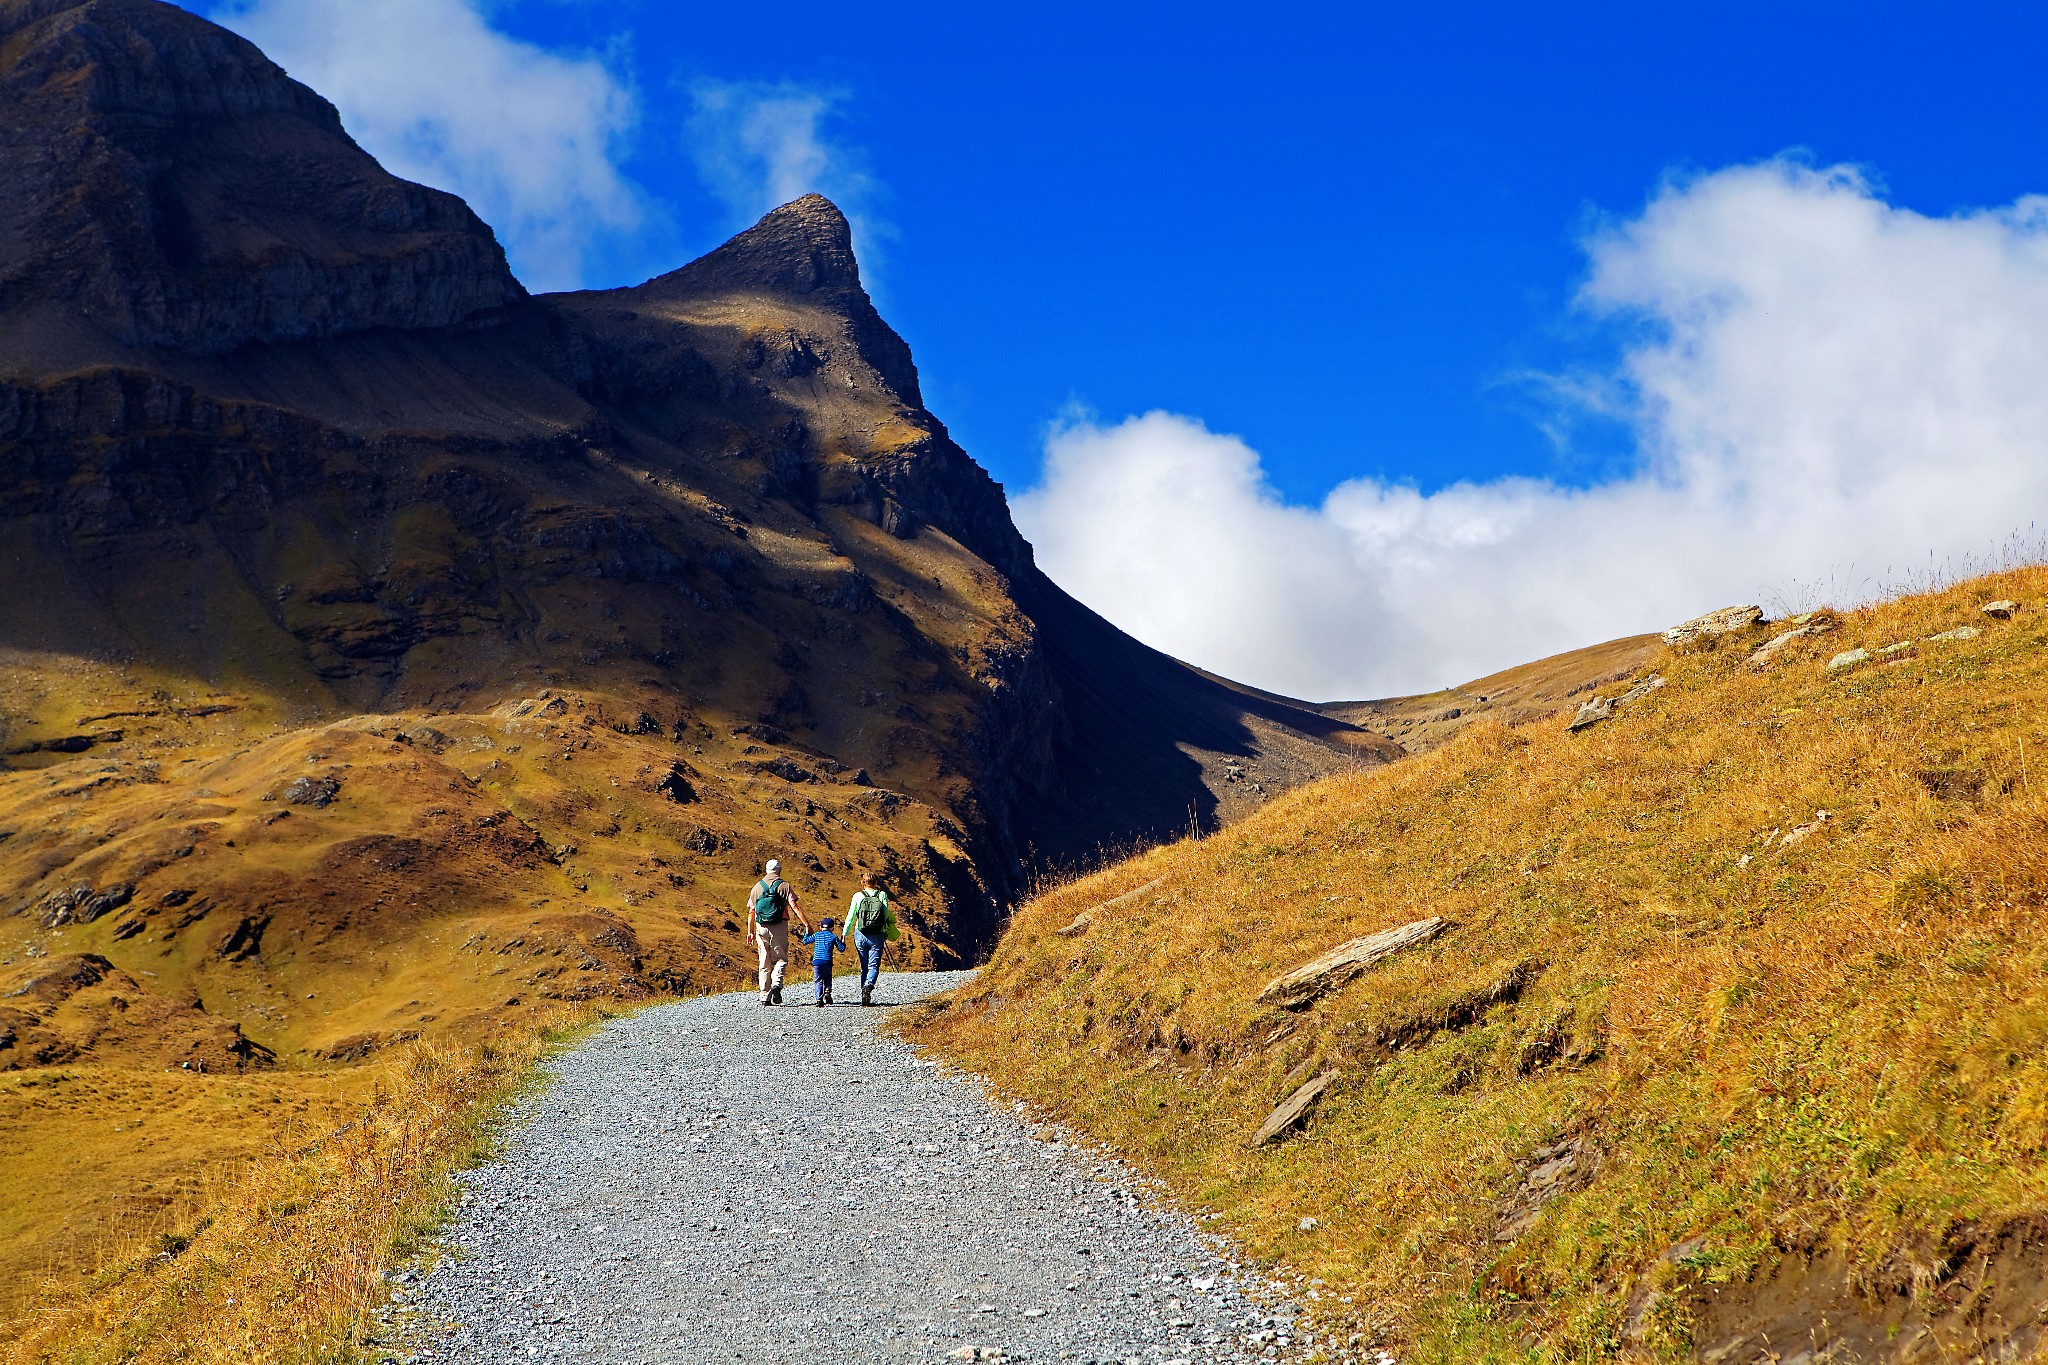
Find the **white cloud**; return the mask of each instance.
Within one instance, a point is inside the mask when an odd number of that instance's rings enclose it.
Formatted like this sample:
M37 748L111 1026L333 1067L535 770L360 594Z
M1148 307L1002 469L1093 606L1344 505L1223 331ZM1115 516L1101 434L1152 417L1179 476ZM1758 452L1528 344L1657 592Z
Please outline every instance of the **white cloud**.
M1640 461L1629 476L1580 490L1526 478L1459 484L1430 494L1366 478L1343 483L1318 507L1287 506L1264 482L1254 450L1187 417L1155 412L1110 425L1078 420L1053 430L1041 486L1017 500L1018 519L1051 576L1141 638L1188 660L1259 685L1319 699L1422 692L1570 647L1661 626L1720 605L1816 593L1853 598L1924 564L1985 555L2048 508L2048 198L2028 197L2008 208L1932 218L1885 204L1856 172L1775 161L1666 185L1637 217L1594 236L1582 306L1645 327L1612 376L1579 376L1561 392L1624 395L1617 412L1634 427Z
M864 267L871 265L876 241L891 234L872 208L879 187L859 149L831 137L829 127L842 97L836 92L788 82L731 82L704 79L692 86L692 111L685 134L702 181L730 209L734 227L747 226L768 210L815 191L833 200L849 218Z
M580 287L594 237L635 229L643 217L639 195L617 166L622 141L636 120L635 96L622 79L594 56L568 57L494 31L474 0L242 0L213 16L255 42L291 74L336 103L349 133L392 172L461 195L496 230L521 281L537 291Z

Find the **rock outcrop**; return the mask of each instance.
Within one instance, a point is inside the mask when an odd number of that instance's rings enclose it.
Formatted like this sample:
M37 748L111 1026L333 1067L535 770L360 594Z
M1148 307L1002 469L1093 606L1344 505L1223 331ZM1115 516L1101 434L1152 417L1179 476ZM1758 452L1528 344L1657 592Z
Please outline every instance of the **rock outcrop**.
M143 985L103 955L74 953L54 956L19 967L0 970L0 1072L65 1064L92 1054L96 1048L119 1049L123 1044L155 1065L219 1072L267 1066L275 1060L269 1050L243 1036L237 1025L183 1001L171 1000Z
M1583 703L1565 727L1568 732L1576 732L1613 717L1623 708L1662 688L1666 681L1661 675L1654 674L1633 685L1618 696L1610 697L1595 696Z
M1762 622L1764 614L1761 607L1756 605L1740 605L1725 608L1693 618L1663 632L1662 639L1669 645L1680 646L1706 639L1745 630Z
M1588 1185L1598 1171L1599 1152L1582 1137L1567 1137L1538 1149L1527 1158L1525 1177L1501 1205L1494 1240L1503 1245L1516 1241L1533 1226L1547 1204L1559 1195Z

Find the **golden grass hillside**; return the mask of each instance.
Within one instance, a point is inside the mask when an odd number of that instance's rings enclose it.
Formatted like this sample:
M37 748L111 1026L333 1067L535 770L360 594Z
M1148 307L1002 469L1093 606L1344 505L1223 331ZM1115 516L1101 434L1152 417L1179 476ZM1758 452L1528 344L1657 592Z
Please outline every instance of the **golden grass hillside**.
M1475 727L1429 756L1302 789L1222 833L1158 850L1042 895L1018 913L984 973L910 1025L911 1036L1141 1162L1266 1261L1295 1276L1333 1322L1338 1355L1377 1339L1414 1361L1699 1359L1730 1365L1834 1348L1838 1359L2024 1358L2040 1347L2048 1261L2048 570L2009 572L1831 619L1757 669L1746 663L1770 625L1650 659L1667 684L1576 735L1560 720ZM1298 1012L1256 1002L1268 980L1345 940L1431 916L1451 928ZM1246 1143L1278 1101L1325 1072L1336 1077L1301 1133L1261 1149ZM1983 614L1988 599L2017 599L2011 620ZM1869 660L1831 671L1830 659L1858 647Z
M422 1046L464 1056L482 1041L517 1052L567 1010L736 988L754 975L739 905L763 858L780 855L813 917L840 912L864 868L876 871L906 907L898 965L932 964L967 860L945 803L959 782L922 751L863 774L764 726L656 696L545 689L462 712L319 716L255 689L229 690L163 672L57 655L0 654L0 719L13 767L0 770L0 1341L53 1305L71 1305L94 1277L127 1275L138 1253L207 1219L222 1228L250 1181L314 1180L295 1153L315 1136L367 1121ZM152 1322L158 1343L176 1340L172 1317L136 1309L131 1295L157 1280L125 1281L122 1315ZM463 1098L431 1121L444 1127L480 1121ZM388 1194L401 1203L422 1196L407 1184ZM207 1256L220 1232L194 1243Z

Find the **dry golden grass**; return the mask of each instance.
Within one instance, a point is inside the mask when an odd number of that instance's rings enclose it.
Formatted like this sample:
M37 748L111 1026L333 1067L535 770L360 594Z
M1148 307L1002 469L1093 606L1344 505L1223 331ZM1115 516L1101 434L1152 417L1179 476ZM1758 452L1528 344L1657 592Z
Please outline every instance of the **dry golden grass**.
M10 1362L281 1362L346 1361L361 1357L371 1310L384 1298L383 1270L419 1249L451 1192L448 1176L487 1151L499 1106L533 1076L535 1068L591 1011L566 1006L550 1019L529 1019L483 1043L418 1042L368 1072L367 1098L350 1122L250 1161L216 1189L187 1201L189 1223L176 1231L133 1235L83 1289L66 1279L50 1282L45 1302L0 1325L9 1343L0 1359Z
M2048 1211L2048 756L2048 571L2028 569L1844 615L1837 631L1795 643L1769 673L1743 664L1766 631L1650 661L1669 684L1611 722L1568 736L1557 721L1477 727L1430 756L1306 788L1216 836L1159 850L1042 895L1019 912L985 972L910 1031L1054 1116L1133 1155L1270 1264L1325 1285L1320 1304L1421 1361L1685 1354L1705 1296L1791 1254L1832 1255L1854 1275L1937 1290L1958 1232ZM1455 927L1298 1015L1254 1002L1266 980L1347 938L1432 915ZM1597 1177L1552 1199L1520 1235L1497 1241L1534 1150L1576 1135L1600 1154ZM1279 1097L1327 1067L1343 1074L1304 1135L1257 1152L1244 1142ZM1825 667L1838 651L1924 638L1969 624L1977 638L1927 643L1843 672ZM1164 882L1070 937L1052 933L1093 905L1159 877ZM2012 621L1984 618L1977 606L2003 596L2026 604Z
M0 1075L0 1188L9 1191L0 1216L0 1321L41 1301L51 1283L128 1260L137 1241L191 1229L252 1159L302 1145L308 1132L329 1132L352 1120L379 1079L376 1067L211 1076L185 1070L151 1071L89 1066L38 1069Z
M898 960L929 965L947 908L923 849L948 850L944 808L817 768L817 780L795 784L761 771L761 761L788 754L807 767L818 758L736 730L731 718L659 701L659 724L637 724L638 699L580 692L460 713L281 718L283 703L90 660L0 651L0 729L17 741L122 731L84 753L28 753L0 772L0 1318L14 1311L33 1281L90 1275L135 1238L189 1226L207 1195L289 1123L339 1125L386 1057L417 1036L452 1044L535 1026L566 1002L633 1001L741 986L754 974L738 904L765 856L783 856L814 917L843 907L864 867L883 868L913 920ZM90 922L47 926L33 907L50 889L132 884L129 903ZM338 799L323 808L278 799L293 779L325 773L342 782ZM67 972L103 957L111 966L97 982L64 984ZM692 799L676 801L657 784L680 764Z

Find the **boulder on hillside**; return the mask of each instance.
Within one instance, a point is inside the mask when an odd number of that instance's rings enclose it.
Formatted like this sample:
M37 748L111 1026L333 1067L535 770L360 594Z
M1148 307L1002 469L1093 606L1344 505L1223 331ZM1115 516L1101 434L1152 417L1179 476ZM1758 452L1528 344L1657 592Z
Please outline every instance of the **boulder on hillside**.
M1257 1001L1287 1009L1303 1009L1322 996L1344 985L1399 951L1425 943L1441 934L1448 926L1444 919L1434 916L1346 942L1272 980L1259 993Z
M1983 614L1998 619L2008 619L2020 610L2020 603L2010 599L2001 599L1984 604L1980 609Z
M653 789L677 804L687 804L697 800L697 793L689 780L684 766L678 762L673 762L663 777L655 785Z
M1660 674L1654 674L1634 684L1616 700L1617 707L1627 705L1639 700L1660 689L1666 685L1666 679Z
M286 785L280 794L284 801L291 804L323 808L335 801L341 788L339 780L330 776L303 776Z
M422 723L400 732L396 738L438 755L446 751L452 742L447 734L431 726Z
M1756 605L1741 605L1728 607L1693 618L1663 632L1662 637L1667 644L1678 646L1744 629L1762 622L1764 614L1761 607Z
M1545 1206L1560 1194L1585 1187L1597 1172L1601 1154L1582 1137L1570 1137L1540 1148L1529 1156L1526 1177L1502 1204L1495 1242L1505 1245L1516 1241L1533 1226Z
M1750 655L1748 662L1751 667L1760 670L1768 668L1782 651L1797 640L1831 632L1839 627L1839 620L1830 612L1823 609L1794 616L1789 623L1791 628L1771 638Z

